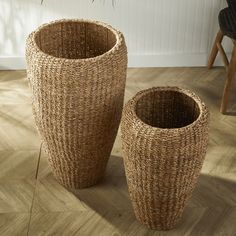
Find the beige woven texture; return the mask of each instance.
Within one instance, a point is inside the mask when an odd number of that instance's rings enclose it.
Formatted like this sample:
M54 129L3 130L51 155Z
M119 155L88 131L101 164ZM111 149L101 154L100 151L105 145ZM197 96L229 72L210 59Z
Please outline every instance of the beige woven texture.
M127 51L123 34L110 26L101 22L81 20L59 20L42 26L30 34L27 41L26 53L28 69L27 69L28 77L33 94L33 112L38 130L43 141L54 175L60 183L69 188L83 188L96 184L104 175L106 166L117 132L122 112L127 65Z
M126 174L131 199L136 217L142 223L152 229L163 230L167 230L173 228L178 222L188 201L191 196L197 181L202 166L208 143L208 133L209 113L206 107L195 94L189 91L174 87L158 87L139 92L136 96L127 103L124 109L121 123L122 141Z

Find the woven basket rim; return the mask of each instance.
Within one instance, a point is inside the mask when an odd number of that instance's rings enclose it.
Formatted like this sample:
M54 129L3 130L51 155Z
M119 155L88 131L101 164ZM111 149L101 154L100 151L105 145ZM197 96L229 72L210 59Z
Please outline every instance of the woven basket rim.
M124 39L123 34L118 30L117 30L110 25L104 22L100 21L85 19L58 19L60 20L55 20L48 23L43 24L40 26L34 31L29 35L27 41L31 43L31 44L36 50L36 52L49 59L60 60L58 61L79 62L91 62L96 61L100 59L106 58L117 51L121 46ZM38 33L43 29L49 26L58 24L63 23L67 23L65 22L72 23L70 22L85 23L89 23L98 25L108 29L109 30L114 34L116 38L116 42L114 46L103 54L94 57L86 58L72 58L56 57L47 53L43 52L37 44L35 38Z
M201 123L205 120L205 118L209 116L209 111L207 107L204 102L200 99L198 95L197 95L193 92L189 90L178 87L166 86L162 86L164 87L154 87L140 91L130 100L128 102L125 107L126 113L128 112L132 117L135 121L133 121L137 124L147 128L147 129L151 129L153 130L163 132L161 131L178 132L185 131ZM198 105L199 111L199 116L191 123L185 126L177 128L165 128L155 127L150 125L146 123L140 118L139 117L136 112L136 106L138 101L144 96L154 91L173 91L181 93L193 99L196 104Z

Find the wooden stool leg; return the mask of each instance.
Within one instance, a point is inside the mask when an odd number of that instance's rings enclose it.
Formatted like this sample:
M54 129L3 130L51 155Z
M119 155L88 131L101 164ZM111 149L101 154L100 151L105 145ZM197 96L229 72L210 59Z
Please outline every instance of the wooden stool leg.
M236 69L236 44L234 44L232 55L229 65L228 69L227 76L224 89L221 105L221 107L220 111L223 113L227 112L226 111L229 98L229 93L231 88L233 84L233 80L235 75Z
M220 30L217 34L216 39L215 37L215 42L214 42L210 56L208 62L208 68L211 69L213 65L219 49L218 48L217 44L221 43L219 44L221 44L222 41L224 36L222 32Z

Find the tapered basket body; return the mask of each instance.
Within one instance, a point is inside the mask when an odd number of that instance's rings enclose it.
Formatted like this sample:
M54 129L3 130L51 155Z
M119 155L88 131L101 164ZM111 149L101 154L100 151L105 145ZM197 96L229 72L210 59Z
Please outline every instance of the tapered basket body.
M42 139L53 172L58 181L65 186L71 188L83 188L96 184L104 175L106 166L117 132L122 112L127 65L127 51L123 35L107 24L95 21L79 20L58 20L42 26L30 34L27 40L26 51L28 77L33 96L33 112L38 130Z
M143 224L152 229L163 230L167 230L176 226L193 191L200 173L207 147L208 141L208 134L209 112L205 105L198 96L189 91L174 87L159 87L141 91L132 99L127 103L124 109L121 123L122 139L122 144L124 156L125 169L130 196L137 219Z

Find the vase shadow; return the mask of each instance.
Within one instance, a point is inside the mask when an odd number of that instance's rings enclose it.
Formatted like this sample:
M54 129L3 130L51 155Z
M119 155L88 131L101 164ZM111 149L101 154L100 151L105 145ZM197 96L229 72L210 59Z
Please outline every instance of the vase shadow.
M224 115L232 116L236 116L236 111L227 111L229 112L225 112Z

